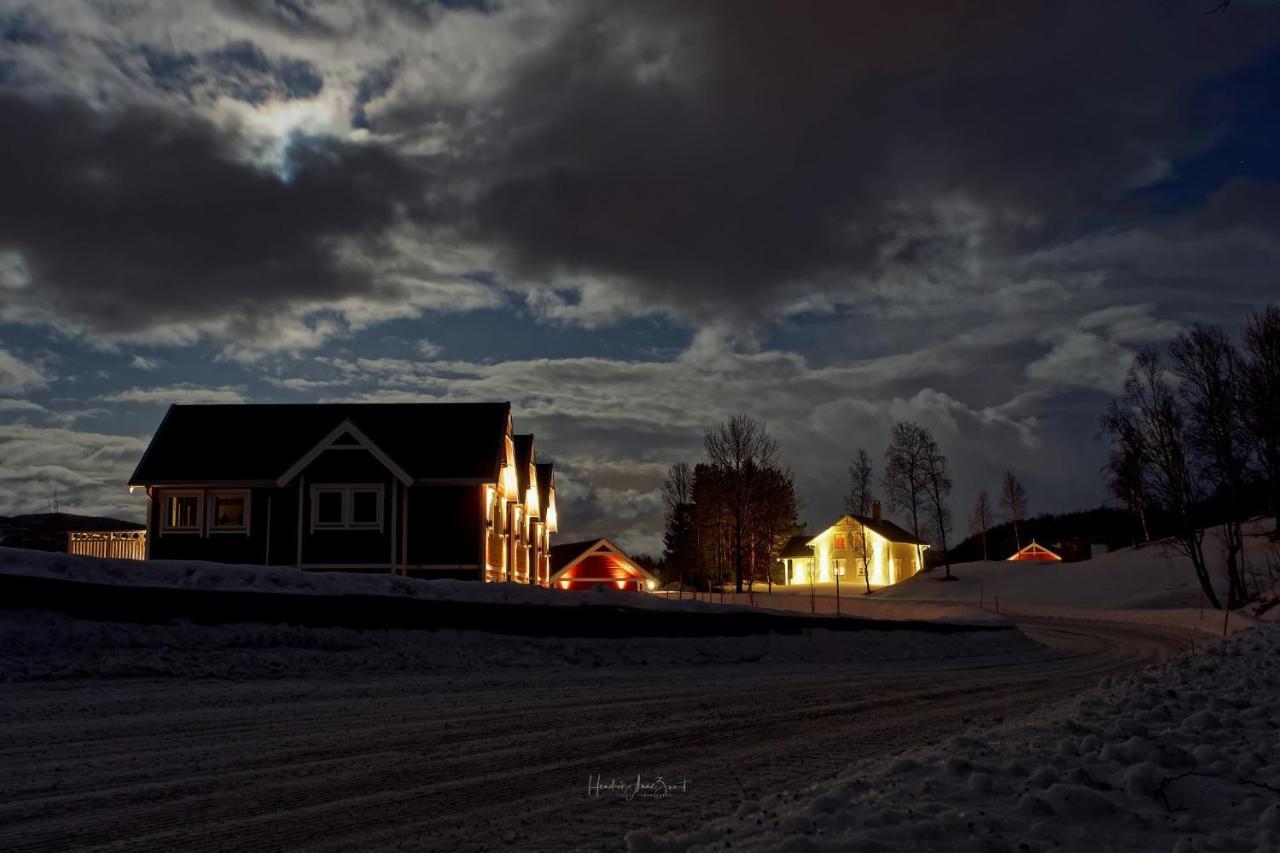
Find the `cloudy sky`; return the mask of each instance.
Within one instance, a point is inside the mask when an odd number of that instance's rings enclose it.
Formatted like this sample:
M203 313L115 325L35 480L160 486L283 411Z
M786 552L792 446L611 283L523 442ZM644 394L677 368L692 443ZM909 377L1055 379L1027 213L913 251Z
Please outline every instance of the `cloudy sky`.
M838 514L849 458L860 445L879 457L891 422L914 418L935 430L955 469L957 516L1010 465L1026 480L1034 510L1063 510L1102 502L1097 416L1137 348L1160 343L1196 319L1238 326L1249 306L1280 296L1280 5L1239 0L1211 15L1212 0L1115 3L849 3L346 0L0 0L0 514L45 510L55 495L64 510L138 517L142 503L122 486L169 402L507 400L560 472L565 535L611 533L636 550L657 550L661 523L656 486L669 462L697 457L702 429L738 411L766 420L795 472L814 525Z

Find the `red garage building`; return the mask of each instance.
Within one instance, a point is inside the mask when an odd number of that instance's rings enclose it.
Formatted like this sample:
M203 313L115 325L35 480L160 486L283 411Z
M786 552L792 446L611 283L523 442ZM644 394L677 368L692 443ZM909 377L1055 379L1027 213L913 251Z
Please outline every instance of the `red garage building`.
M633 561L620 549L608 540L601 539L559 544L550 549L550 587L569 590L587 590L599 587L638 591L654 590L657 586L657 579Z
M1062 556L1039 544L1033 540L1030 544L1024 547L1008 558L1008 561L1047 562L1063 562Z

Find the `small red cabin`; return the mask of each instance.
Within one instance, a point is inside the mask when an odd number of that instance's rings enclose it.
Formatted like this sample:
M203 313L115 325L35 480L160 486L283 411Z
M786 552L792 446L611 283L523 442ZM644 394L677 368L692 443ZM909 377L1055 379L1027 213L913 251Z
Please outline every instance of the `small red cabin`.
M555 545L550 549L551 565L550 587L569 590L584 590L603 588L638 591L653 590L657 585L657 579L631 559L608 539L601 539Z
M1062 562L1063 558L1047 548L1038 544L1034 540L1029 544L1007 559L1009 561L1054 562Z

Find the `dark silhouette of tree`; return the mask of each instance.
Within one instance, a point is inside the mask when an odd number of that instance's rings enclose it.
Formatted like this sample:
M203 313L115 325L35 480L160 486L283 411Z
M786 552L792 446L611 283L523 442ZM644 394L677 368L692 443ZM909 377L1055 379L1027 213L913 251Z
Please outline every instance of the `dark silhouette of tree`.
M1006 519L1012 523L1015 539L1015 548L1021 551L1020 525L1026 516L1028 501L1025 489L1012 470L1006 470L1003 476L1001 491L1001 506L1004 511Z
M1199 493L1191 469L1188 432L1182 407L1159 356L1154 351L1143 351L1136 356L1126 378L1122 398L1112 402L1103 420L1103 428L1113 439L1135 432L1141 436L1146 475L1146 492L1152 503L1163 511L1172 530L1169 546L1189 558L1206 599L1215 608L1221 607L1207 571L1203 550L1203 531L1197 528L1191 511Z
M989 560L987 535L992 523L992 511L988 494L985 490L981 490L976 497L971 522L971 533L980 537L982 552L982 558L984 562Z
M867 594L871 593L869 578L869 570L870 556L865 525L863 521L872 514L875 500L873 492L873 470L870 456L865 449L859 448L849 469L850 477L850 490L846 498L846 508L849 513L859 519L860 557L863 564L863 573Z
M741 592L749 568L754 578L754 559L765 542L781 528L775 525L763 523L761 519L772 516L775 509L763 505L790 488L792 514L790 522L794 522L794 487L789 472L782 474L777 459L777 446L763 424L745 415L737 415L705 433L704 446L709 466L721 481L721 494L729 535L728 551L733 569L736 591ZM770 542L768 546L776 552L776 544ZM777 512L785 512L785 505Z
M927 461L931 440L929 433L924 427L912 422L896 422L892 429L890 443L885 453L885 468L882 480L882 486L891 509L907 512L910 519L912 534L920 539L920 525L925 496ZM918 559L921 551L917 545Z
M1122 502L1138 521L1141 531L1141 541L1146 542L1151 539L1147 510L1148 451L1143 434L1131 419L1119 417L1113 419L1111 438L1112 447L1109 459L1103 469L1107 477L1108 488L1112 495ZM1139 543L1135 535L1135 546Z
M930 434L925 458L925 513L937 535L943 558L946 579L952 579L947 536L951 528L952 521L949 500L953 485L949 475L947 458Z
M1244 380L1244 409L1246 422L1267 487L1269 509L1277 523L1272 536L1280 536L1280 307L1269 305L1264 309L1250 313L1243 336Z
M1244 605L1248 599L1243 583L1242 559L1241 498L1245 475L1251 461L1251 450L1244 413L1243 369L1238 351L1220 328L1197 324L1192 330L1177 337L1170 345L1171 372L1179 380L1177 388L1186 412L1187 435L1201 482L1208 484L1210 493L1220 495L1223 500L1222 530L1226 554L1226 571L1228 583L1228 608L1234 609Z
M697 539L695 522L694 483L693 471L687 463L679 462L671 466L661 486L661 493L665 509L664 516L665 527L663 561L667 571L679 581L682 592L697 564Z

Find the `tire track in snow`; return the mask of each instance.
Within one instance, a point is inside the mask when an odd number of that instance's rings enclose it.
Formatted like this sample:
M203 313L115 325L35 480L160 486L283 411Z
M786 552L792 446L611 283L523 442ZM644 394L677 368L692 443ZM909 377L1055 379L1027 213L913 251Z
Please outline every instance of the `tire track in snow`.
M906 662L897 669L830 664L621 667L603 672L457 673L348 682L182 682L177 680L7 685L0 751L0 846L7 850L97 849L441 849L618 849L627 829L686 826L705 815L730 810L741 798L738 781L754 792L806 786L855 762L879 759L985 721L1015 718L1070 696L1082 686L1185 646L1183 634L1147 628L1040 622L1027 627L1053 650L936 668ZM636 774L690 778L690 792L657 804L587 800L586 777Z

